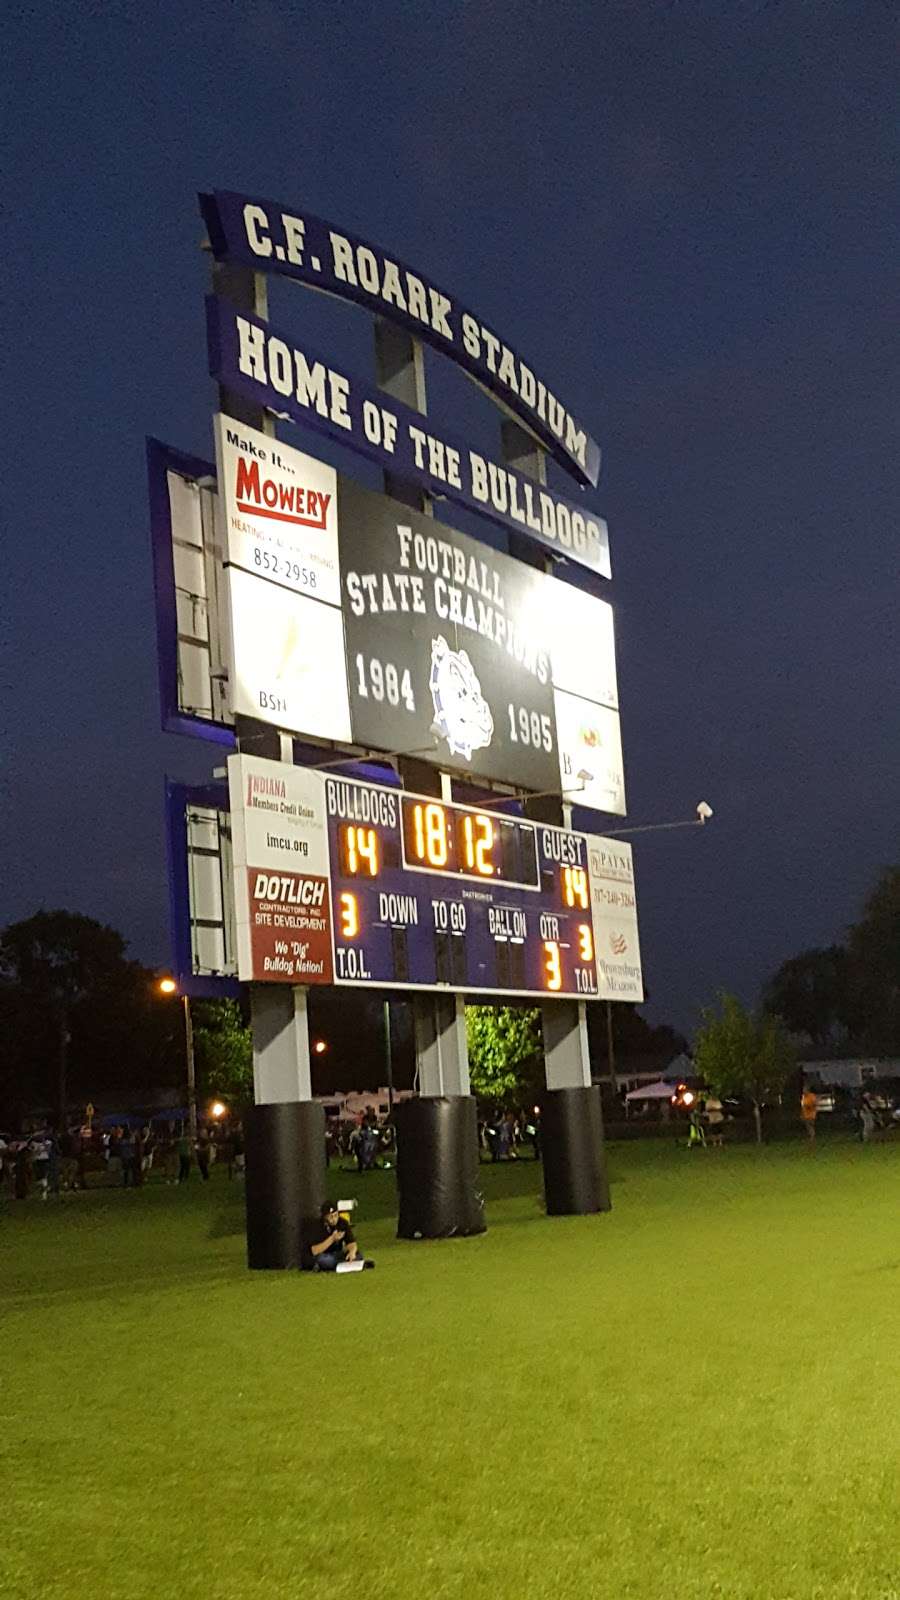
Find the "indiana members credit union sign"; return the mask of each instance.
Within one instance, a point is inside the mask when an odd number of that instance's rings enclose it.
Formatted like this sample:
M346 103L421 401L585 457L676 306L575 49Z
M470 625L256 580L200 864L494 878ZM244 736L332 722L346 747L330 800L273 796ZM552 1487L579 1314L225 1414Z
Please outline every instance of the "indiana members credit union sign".
M332 940L327 837L320 774L301 768L236 754L228 759L239 979L304 984L332 982Z
M264 271L284 274L364 307L394 321L452 358L506 408L516 414L566 469L582 484L596 486L600 463L600 448L551 388L520 355L477 316L425 276L395 257L299 207L228 190L199 196L214 255Z

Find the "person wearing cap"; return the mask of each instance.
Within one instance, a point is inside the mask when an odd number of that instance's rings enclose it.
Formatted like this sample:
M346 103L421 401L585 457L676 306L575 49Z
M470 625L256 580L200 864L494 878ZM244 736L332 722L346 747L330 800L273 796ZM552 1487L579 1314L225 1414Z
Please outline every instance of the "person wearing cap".
M332 1203L326 1202L321 1209L318 1239L311 1240L308 1247L313 1271L334 1271L343 1263L362 1262L358 1245L349 1222Z

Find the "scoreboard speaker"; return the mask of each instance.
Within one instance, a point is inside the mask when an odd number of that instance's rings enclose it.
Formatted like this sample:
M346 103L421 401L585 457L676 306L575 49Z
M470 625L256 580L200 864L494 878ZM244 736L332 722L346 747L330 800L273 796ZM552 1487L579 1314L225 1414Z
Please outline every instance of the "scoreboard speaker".
M610 1210L611 1206L603 1140L602 1116L599 1086L546 1089L541 1098L541 1142L547 1215L589 1214Z
M252 1269L283 1269L300 1267L303 1221L317 1214L326 1197L325 1168L325 1108L311 1101L255 1105L244 1116L246 1155L246 1211L248 1266Z
M397 1236L404 1239L439 1238L480 1234L486 1230L483 1196L480 1191L476 1100L471 1096L419 1097L400 1102L395 1109L399 1210Z

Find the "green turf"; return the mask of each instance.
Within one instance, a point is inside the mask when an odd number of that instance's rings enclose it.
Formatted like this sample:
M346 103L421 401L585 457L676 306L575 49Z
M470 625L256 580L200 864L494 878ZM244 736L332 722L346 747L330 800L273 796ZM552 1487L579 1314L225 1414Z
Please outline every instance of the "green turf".
M416 1245L392 1240L392 1178L341 1179L338 1187L361 1195L360 1237L378 1259L377 1272L341 1279L246 1272L236 1191L217 1173L210 1186L69 1196L57 1204L0 1205L0 1282L4 1295L0 1381L0 1593L21 1600L118 1600L409 1597L599 1597L611 1600L896 1600L900 1593L898 1352L900 1148L833 1141L811 1154L800 1146L698 1153L639 1143L612 1150L614 1213L600 1218L544 1219L534 1167L484 1169L490 1231L479 1239Z

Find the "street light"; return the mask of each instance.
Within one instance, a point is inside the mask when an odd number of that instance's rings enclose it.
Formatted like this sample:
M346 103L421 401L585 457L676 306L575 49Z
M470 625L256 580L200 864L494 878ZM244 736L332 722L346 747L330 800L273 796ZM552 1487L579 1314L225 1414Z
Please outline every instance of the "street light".
M701 800L695 808L696 817L660 823L654 823L619 829L604 829L601 837L613 837L628 834L677 828L703 826L714 814L713 808L705 800ZM525 798L529 801L558 796L568 803L577 803L572 799L580 791L575 788L559 790L555 789L528 793L527 797L510 796L496 803L492 808L495 812L503 812L505 806L518 804L521 798ZM591 778L590 773L580 771L577 775L582 789Z
M196 1140L198 1128L194 1037L189 995L183 992L181 996L185 1030L189 1131L192 1142ZM178 994L178 983L174 978L167 976L160 979L158 983L159 992L167 996Z
M326 1041L319 1039L314 1042L313 1049L315 1054L319 1055L323 1054L328 1048Z
M654 823L618 829L610 829L604 830L603 837L611 837L653 831L659 831L687 827L703 827L708 820L714 815L713 809L705 800L701 800L696 807L696 817L659 823Z

